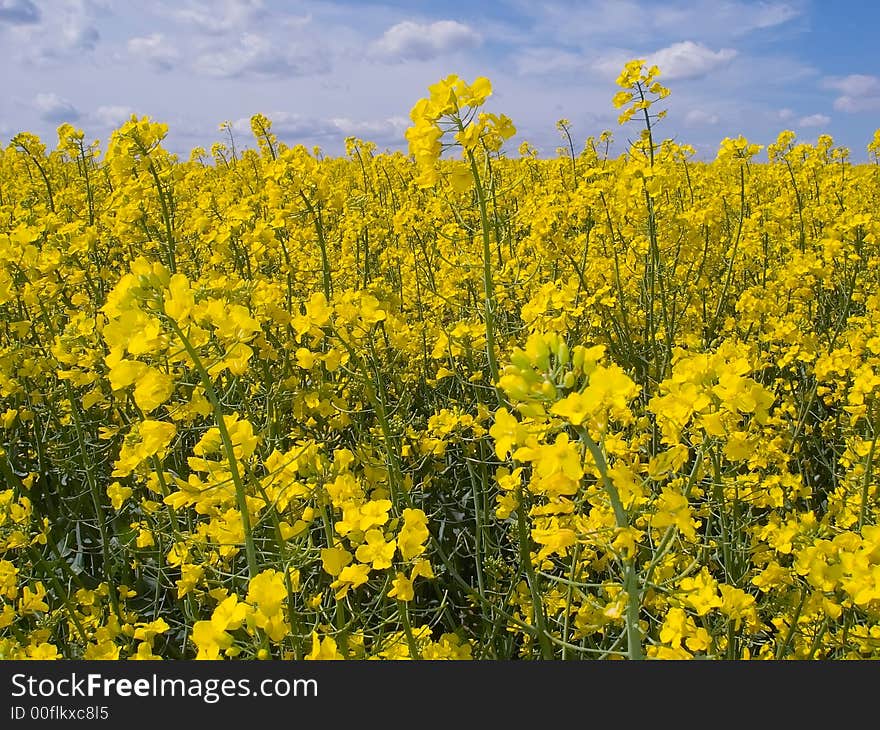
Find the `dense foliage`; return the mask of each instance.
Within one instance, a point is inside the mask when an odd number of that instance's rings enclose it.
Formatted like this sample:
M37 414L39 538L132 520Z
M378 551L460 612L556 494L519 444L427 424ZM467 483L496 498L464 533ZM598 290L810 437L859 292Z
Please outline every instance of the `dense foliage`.
M565 145L556 159L539 159L526 143L515 158L502 152L515 130L511 119L483 111L491 84L447 77L413 108L409 157L351 138L342 159L278 141L263 115L252 118L255 150L219 143L182 161L162 148L166 126L136 117L115 132L104 155L71 125L61 125L56 149L23 132L0 155L0 658L688 658L851 658L880 656L880 543L877 439L880 432L880 165L852 163L827 135L807 146L785 131L765 151L743 139L725 139L713 163L697 161L690 147L655 139L665 87L637 60L619 77L621 121L643 128L624 154L609 158L609 132L576 150L565 119L558 124ZM880 155L880 132L868 152Z

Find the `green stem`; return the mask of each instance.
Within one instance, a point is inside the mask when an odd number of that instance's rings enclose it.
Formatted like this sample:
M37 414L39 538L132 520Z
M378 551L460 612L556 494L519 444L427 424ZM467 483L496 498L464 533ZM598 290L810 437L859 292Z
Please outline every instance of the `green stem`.
M59 598L62 602L84 646L88 643L88 639L84 629L73 608L68 597L68 593L64 588L55 574L49 567L36 549L28 545L28 551L31 555L36 565L40 566L52 584Z
M867 511L867 504L869 493L869 489L873 474L873 468L874 458L878 437L879 431L875 430L867 458L861 493L861 500L859 513L858 528L860 534L864 525Z
M409 617L408 604L405 602L400 602L401 608L400 613L409 650L411 658L418 660L422 658L417 645L415 641Z
M531 593L534 618L537 631L537 635L543 658L549 660L553 659L553 651L546 628L542 596L538 588L537 579L531 559L530 540L525 511L526 506L521 483L517 490L518 503L517 516L520 557L521 563L526 573L528 585Z
M644 658L639 620L640 606L640 595L638 574L635 567L635 555L625 562L624 587L628 597L625 622L628 647L627 655L630 660L639 660ZM617 490L608 474L607 462L602 451L586 430L582 429L582 437L593 458L599 472L605 490L609 497L615 516L616 524L619 529L625 529L629 527L628 517Z
M784 658L788 650L788 648L797 630L797 626L807 595L807 589L805 585L801 590L800 599L793 616L786 636L782 644L780 644L776 654L776 659L780 660Z
M97 481L93 471L92 462L88 455L80 416L69 380L65 380L64 385L67 397L70 404L71 414L75 429L77 441L94 507L98 529L100 535L105 577L110 584L109 598L115 613L121 620L121 615L114 583L115 573L109 551L109 537L106 526L105 515L101 502L101 497Z
M221 406L210 377L201 360L198 353L175 320L169 319L172 328L181 340L184 347L198 372L207 397L213 408L218 429L230 469L230 473L236 492L236 501L241 517L244 535L249 578L253 579L259 571L246 497L245 487L241 476L230 435L225 422Z
M348 639L345 627L346 622L345 607L342 600L334 597L335 603L335 614L336 626L339 637L339 648L343 656L347 658L348 654ZM320 507L321 515L328 547L332 549L335 545L335 540L333 535L334 527L332 522L331 513L329 512L325 503L321 500Z
M497 384L499 371L495 355L495 325L494 320L496 305L495 299L491 255L490 225L488 218L486 195L481 180L475 156L471 150L466 150L475 182L480 213L482 234L483 271L485 324L487 356L492 383L500 400L501 397L497 390Z
M169 270L174 274L176 271L175 242L172 227L170 210L166 200L166 195L154 163L146 147L138 138L134 138L136 144L148 163L148 167L156 187L162 213L165 230Z
M331 300L332 292L332 281L328 256L320 204L316 208L304 193L300 189L299 193L313 219L320 250L322 265L322 283L324 295L328 302Z

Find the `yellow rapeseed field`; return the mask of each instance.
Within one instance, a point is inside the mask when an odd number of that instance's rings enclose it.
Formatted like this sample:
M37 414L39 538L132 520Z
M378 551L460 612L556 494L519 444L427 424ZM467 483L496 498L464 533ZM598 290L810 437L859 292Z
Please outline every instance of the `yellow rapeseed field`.
M810 146L786 131L765 149L742 138L724 140L713 162L699 161L689 146L661 139L664 88L659 70L636 59L625 66L615 98L627 150L612 158L610 131L576 149L567 120L558 122L563 148L556 159L541 159L526 142L511 156L514 121L489 109L490 80L442 79L412 109L408 156L351 137L341 158L280 142L262 114L251 118L256 147L242 152L220 143L181 159L162 148L166 125L136 116L113 133L105 152L68 123L59 128L56 148L22 132L0 154L0 659L367 658L371 659L880 658L880 248L880 130L868 147L870 164L857 164L826 135Z

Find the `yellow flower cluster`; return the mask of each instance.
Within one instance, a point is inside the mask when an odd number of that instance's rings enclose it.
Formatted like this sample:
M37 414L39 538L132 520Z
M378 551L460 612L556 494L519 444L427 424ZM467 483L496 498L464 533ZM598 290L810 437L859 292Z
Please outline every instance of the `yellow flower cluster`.
M405 131L410 151L421 174L415 179L420 186L433 186L440 177L439 160L444 144L461 147L464 156L470 160L474 159L473 155L480 147L497 152L505 141L517 132L508 116L477 111L492 93L491 83L486 77L478 77L470 86L454 74L429 87L430 96L417 102L409 114L414 125ZM469 165L460 163L448 169L449 184L457 192L466 192L474 182ZM444 142L444 137L451 137L453 142Z

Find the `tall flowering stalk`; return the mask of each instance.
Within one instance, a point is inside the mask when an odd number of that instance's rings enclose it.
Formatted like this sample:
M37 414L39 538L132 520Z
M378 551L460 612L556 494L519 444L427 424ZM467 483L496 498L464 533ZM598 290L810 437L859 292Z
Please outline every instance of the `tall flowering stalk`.
M504 140L514 136L516 129L508 117L478 111L492 92L490 80L479 76L470 86L454 74L428 88L431 96L418 101L411 111L412 126L406 132L410 153L414 156L419 173L416 179L417 184L423 187L430 187L436 184L442 176L446 176L455 192L464 192L474 187L479 208L482 234L484 309L487 361L493 384L498 381L498 368L495 350L496 338L495 324L496 302L491 251L492 227L489 220L486 191L478 163L481 157L500 150ZM444 148L461 148L463 160L444 170L438 162ZM450 135L453 141L445 141Z

